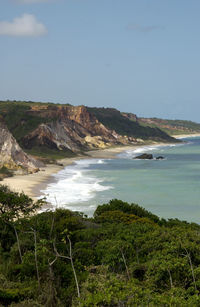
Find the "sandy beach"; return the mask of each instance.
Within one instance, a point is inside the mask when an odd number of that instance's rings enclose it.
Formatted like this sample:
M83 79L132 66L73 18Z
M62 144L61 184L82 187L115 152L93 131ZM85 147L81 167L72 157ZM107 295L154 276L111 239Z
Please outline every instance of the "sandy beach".
M44 189L51 180L51 176L59 171L65 167L74 163L74 161L82 159L98 158L99 159L112 159L116 158L116 155L121 152L129 149L133 149L139 146L137 145L133 146L123 146L103 149L86 152L86 155L78 156L72 158L68 158L59 160L59 164L62 164L62 166L54 164L50 164L45 166L46 167L41 168L39 172L33 174L23 175L17 175L13 177L5 178L1 183L8 186L12 190L18 192L23 192L32 198L35 199L40 196L40 190Z

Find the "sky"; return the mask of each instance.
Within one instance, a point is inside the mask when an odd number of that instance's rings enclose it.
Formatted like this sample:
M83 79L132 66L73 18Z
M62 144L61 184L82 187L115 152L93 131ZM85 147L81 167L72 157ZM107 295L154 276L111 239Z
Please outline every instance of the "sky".
M116 108L122 111L135 113L139 116L194 120L200 123L200 0L0 0L0 100L25 100L64 103L101 107L109 107Z

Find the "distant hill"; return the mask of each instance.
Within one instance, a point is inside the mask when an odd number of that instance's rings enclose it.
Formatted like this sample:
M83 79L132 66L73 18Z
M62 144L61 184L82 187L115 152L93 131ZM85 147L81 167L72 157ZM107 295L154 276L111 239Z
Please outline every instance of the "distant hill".
M152 127L158 127L158 128L172 136L174 135L189 134L193 134L200 133L200 124L191 121L183 120L173 120L154 118L139 118L138 121L140 124L145 126Z

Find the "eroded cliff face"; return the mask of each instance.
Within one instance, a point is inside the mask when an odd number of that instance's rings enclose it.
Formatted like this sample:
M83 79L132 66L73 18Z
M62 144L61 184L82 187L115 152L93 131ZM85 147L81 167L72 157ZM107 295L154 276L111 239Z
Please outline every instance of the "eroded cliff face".
M76 153L85 150L96 148L105 148L112 145L125 144L132 141L118 135L115 131L111 131L98 121L94 115L89 112L86 107L82 106L74 107L75 106L56 107L46 108L47 109L34 108L30 111L31 113L44 118L49 122L41 124L36 129L24 137L22 141L24 148L30 149L36 146L46 146L52 149L65 150L69 150Z
M41 156L43 159L47 158L54 159L61 157L65 157L91 149L106 148L110 146L117 145L137 144L146 140L171 142L175 141L162 131L156 128L150 127L145 127L138 122L138 118L133 114L126 114L111 108L91 108L83 106L77 106L53 104L49 103L15 102L0 102L2 116L11 133L17 140L24 150L32 153L37 156Z
M27 172L36 172L42 164L31 157L24 152L16 141L15 139L4 124L4 123L0 122L0 168L4 166L8 168L22 173Z

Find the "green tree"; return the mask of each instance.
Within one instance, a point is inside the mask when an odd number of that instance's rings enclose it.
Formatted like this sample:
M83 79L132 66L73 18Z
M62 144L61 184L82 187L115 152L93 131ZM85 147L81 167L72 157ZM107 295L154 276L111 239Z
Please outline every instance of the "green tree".
M17 228L17 223L19 219L23 217L27 217L34 213L37 209L39 209L44 202L43 200L39 200L35 202L28 196L23 193L19 193L11 191L8 186L2 185L0 185L0 218L2 222L12 226L14 230L17 242L20 257L21 263L22 261L22 255L19 238Z

